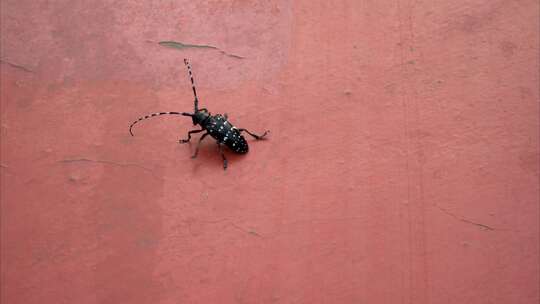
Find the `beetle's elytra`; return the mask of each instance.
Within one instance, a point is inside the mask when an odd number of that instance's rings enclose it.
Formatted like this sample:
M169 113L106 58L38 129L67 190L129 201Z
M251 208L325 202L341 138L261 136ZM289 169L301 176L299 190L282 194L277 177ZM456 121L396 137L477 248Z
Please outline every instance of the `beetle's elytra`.
M195 152L192 158L196 158L202 141L208 134L216 140L221 155L223 159L223 168L227 169L227 161L223 149L223 144L235 153L244 154L248 152L249 147L247 142L241 133L245 132L258 140L263 139L270 131L266 131L261 135L257 135L252 133L245 129L238 129L229 122L227 114L220 114L212 115L206 108L199 109L198 104L198 99L190 64L186 58L184 62L187 67L194 95L194 113L180 112L160 112L147 115L138 119L131 124L129 130L133 137L132 127L138 122L152 117L163 115L176 115L191 116L194 125L199 125L202 129L189 131L186 139L179 140L180 144L190 142L192 134L206 131L199 139Z

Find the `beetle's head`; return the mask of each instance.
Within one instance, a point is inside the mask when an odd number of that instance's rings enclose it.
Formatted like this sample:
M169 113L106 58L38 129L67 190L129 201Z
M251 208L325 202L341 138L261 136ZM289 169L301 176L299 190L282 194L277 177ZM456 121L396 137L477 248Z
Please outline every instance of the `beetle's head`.
M193 123L194 125L199 124L200 124L207 119L210 115L210 113L206 110L208 109L201 109L197 111L196 111L192 117Z

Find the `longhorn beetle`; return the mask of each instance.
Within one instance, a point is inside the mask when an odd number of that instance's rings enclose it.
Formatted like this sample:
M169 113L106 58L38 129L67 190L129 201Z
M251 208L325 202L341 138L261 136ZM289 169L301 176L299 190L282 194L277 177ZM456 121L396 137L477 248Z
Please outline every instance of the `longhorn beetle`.
M245 154L249 150L247 141L240 133L246 132L257 140L262 140L270 131L266 131L261 135L257 135L248 131L247 129L238 129L229 122L227 114L220 114L212 115L206 108L198 109L198 99L190 64L187 59L183 59L187 68L191 82L194 96L194 113L180 112L162 112L150 114L140 118L131 124L129 130L130 134L134 136L132 130L133 126L140 121L153 117L163 115L177 115L188 116L192 118L193 126L198 125L202 128L199 130L192 130L187 133L187 139L180 139L178 143L186 143L190 141L192 134L206 131L199 139L199 140L192 158L197 158L200 145L203 139L208 135L214 138L217 142L218 148L223 160L223 165L224 171L227 167L227 161L223 149L223 144L236 153Z

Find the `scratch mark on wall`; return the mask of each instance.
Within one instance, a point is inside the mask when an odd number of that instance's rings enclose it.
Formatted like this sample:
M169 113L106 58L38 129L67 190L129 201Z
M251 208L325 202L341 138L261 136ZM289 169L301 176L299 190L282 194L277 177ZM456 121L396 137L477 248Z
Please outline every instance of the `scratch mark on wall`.
M26 72L33 73L34 71L24 66L17 64L11 62L4 59L0 59L0 62L8 65L14 68L19 69Z
M77 158L75 159L66 159L60 160L57 162L62 163L68 163L85 162L100 163L105 164L122 167L134 167L142 169L150 173L156 178L162 180L163 178L156 175L152 169L137 164L129 163L119 163L114 161L104 160L98 160L86 158Z
M435 205L437 208L446 214L449 215L454 218L465 223L466 223L480 227L484 230L488 230L493 231L496 229L487 225L475 222L462 217L455 214L437 205Z
M262 239L262 236L255 231L250 229L251 230L247 230L230 221L229 220L229 224L235 228L241 231L252 235L257 237L261 237Z

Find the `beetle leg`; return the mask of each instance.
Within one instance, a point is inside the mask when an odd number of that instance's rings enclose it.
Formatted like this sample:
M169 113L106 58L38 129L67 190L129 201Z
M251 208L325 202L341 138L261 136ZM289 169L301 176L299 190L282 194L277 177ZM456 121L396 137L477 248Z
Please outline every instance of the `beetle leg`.
M228 114L226 113L224 113L223 116L225 119L226 120L228 120Z
M196 133L198 133L204 131L204 129L200 129L202 130L192 130L188 132L188 138L186 139L181 139L180 138L179 143L185 143L189 142L191 138L191 134Z
M223 150L222 145L222 144L218 142L218 145L219 151L222 157L223 161L223 167L225 171L227 168L227 163L228 163Z
M264 139L264 138L269 132L268 130L266 131L261 135L257 135L250 132L246 129L238 129L239 132L243 132L244 130L246 132L253 137L258 140Z
M210 134L208 133L206 133L201 136L197 145L196 148L194 155L192 155L192 158L196 158L198 154L199 150L199 148L203 139L208 135Z

